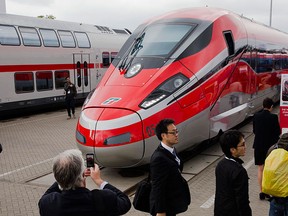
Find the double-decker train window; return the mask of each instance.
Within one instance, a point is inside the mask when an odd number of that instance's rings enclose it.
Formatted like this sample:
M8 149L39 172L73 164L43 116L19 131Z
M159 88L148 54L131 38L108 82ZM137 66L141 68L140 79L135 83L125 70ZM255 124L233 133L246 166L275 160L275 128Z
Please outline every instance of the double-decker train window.
M17 32L15 28L15 27L12 26L0 25L0 44L3 45L20 45L20 40Z
M60 37L61 42L63 47L68 48L75 48L76 46L75 41L71 32L69 31L65 31L59 30L58 33Z
M19 30L22 37L23 43L26 46L41 46L40 38L35 28L27 27L19 27Z
M84 82L85 86L88 86L88 64L85 60L84 63L84 80L85 84Z
M12 26L0 25L0 44L3 45L12 45L19 46L20 44L20 40L17 32L15 28L15 27Z
M15 89L16 93L26 93L33 92L34 90L34 82L33 73L31 72L16 72L14 75L15 85Z
M58 38L55 31L51 29L39 29L39 31L42 37L44 46L47 47L58 47L60 46Z
M109 52L103 52L102 55L103 67L109 67L110 63L110 57Z
M74 32L78 45L79 48L90 48L91 46L89 39L86 33L82 32Z
M111 52L111 62L113 62L113 61L116 57L118 53L116 52Z
M53 78L52 71L43 71L41 72L36 72L36 83L37 91L39 91L52 90L53 88Z
M65 82L66 82L65 78L68 77L69 77L69 72L68 70L64 70L62 71L55 71L54 75L55 77L55 88L58 89L63 89L64 87Z
M78 87L81 87L82 84L81 79L82 81L81 70L81 63L78 61L76 64L77 78Z

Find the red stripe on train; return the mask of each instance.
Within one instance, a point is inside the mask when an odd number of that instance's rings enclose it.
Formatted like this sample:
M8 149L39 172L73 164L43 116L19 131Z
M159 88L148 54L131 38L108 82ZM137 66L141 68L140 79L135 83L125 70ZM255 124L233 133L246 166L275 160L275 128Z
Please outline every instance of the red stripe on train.
M76 65L74 64L43 64L39 65L0 65L0 72L4 72L27 71L46 70L71 70L76 69ZM94 67L94 63L93 65L92 63L88 65L88 68L93 69ZM82 70L83 66L81 63L81 68Z

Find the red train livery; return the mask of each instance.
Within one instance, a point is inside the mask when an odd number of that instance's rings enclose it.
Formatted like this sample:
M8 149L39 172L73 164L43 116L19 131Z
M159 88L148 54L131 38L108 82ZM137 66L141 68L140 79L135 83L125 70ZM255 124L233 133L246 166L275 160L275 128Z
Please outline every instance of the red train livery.
M217 135L235 126L262 108L262 102L265 97L271 97L275 102L279 100L280 78L280 73L288 68L288 35L284 33L225 10L207 7L178 10L149 20L138 27L124 44L115 60L93 93L88 96L81 112L76 131L77 146L84 153L94 153L96 162L107 167L131 167L149 163L150 157L154 150L159 144L154 132L156 124L163 118L173 118L179 131L179 143L177 147L178 151L183 151Z

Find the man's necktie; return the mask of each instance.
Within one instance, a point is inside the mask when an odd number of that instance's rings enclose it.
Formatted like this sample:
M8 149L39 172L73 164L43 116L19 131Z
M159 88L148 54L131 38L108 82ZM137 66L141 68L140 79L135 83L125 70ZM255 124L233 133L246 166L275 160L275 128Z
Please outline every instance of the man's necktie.
M174 155L176 162L177 160L178 165L180 165L180 160L177 155L175 149L173 148L172 154Z

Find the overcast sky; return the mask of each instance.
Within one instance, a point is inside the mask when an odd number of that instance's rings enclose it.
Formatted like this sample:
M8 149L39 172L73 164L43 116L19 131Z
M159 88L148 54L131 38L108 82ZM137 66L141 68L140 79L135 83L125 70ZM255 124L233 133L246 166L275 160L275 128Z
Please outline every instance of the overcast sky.
M154 17L173 10L190 7L215 7L227 9L262 23L269 25L270 19L270 5L272 0L188 0L6 0L6 13L13 14L37 17L39 15L53 15L58 20L77 22L101 25L116 28L127 28L131 31L135 30L136 27L147 19ZM288 15L287 11L288 5L288 0L273 0L272 15L272 27L276 28L283 31L288 32Z

